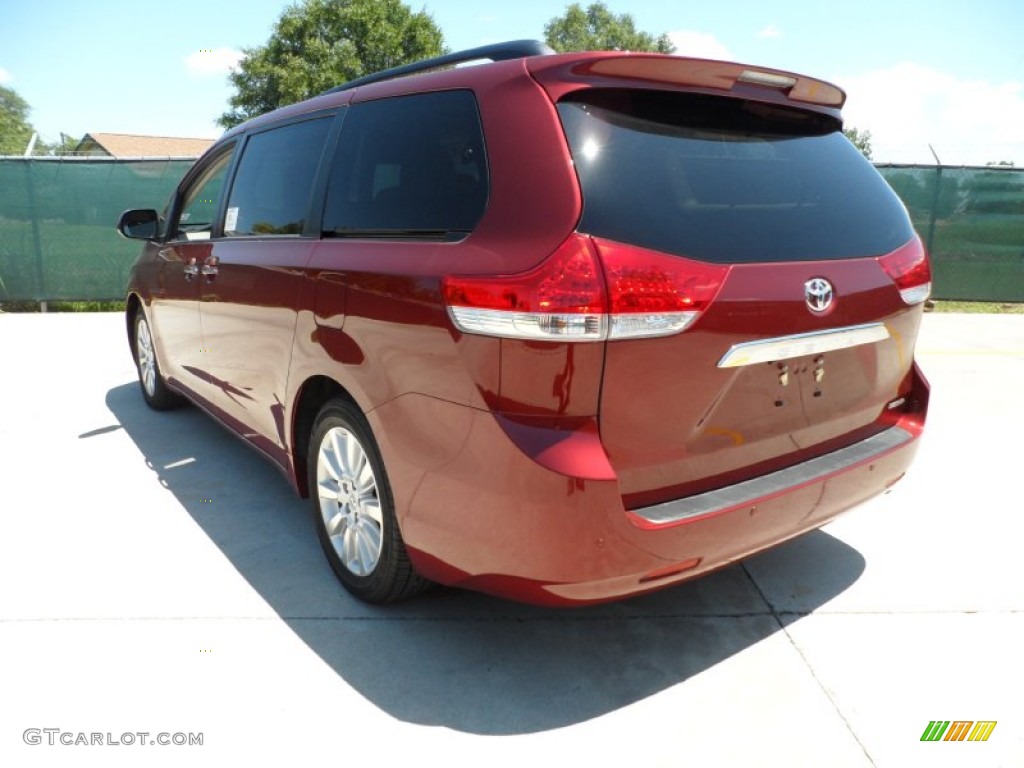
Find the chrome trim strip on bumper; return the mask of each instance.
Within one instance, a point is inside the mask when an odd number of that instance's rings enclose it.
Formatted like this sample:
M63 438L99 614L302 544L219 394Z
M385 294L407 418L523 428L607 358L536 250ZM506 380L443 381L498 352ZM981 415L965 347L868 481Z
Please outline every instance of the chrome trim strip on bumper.
M797 357L813 355L880 341L889 338L889 332L883 323L871 323L861 325L759 340L734 344L718 362L717 367L726 368L743 366L766 362L772 362Z
M727 487L653 506L634 510L629 513L653 524L660 525L675 523L721 510L743 506L762 498L775 495L794 487L808 484L835 473L872 459L912 440L913 434L900 427L891 427L885 431L846 447L796 465Z

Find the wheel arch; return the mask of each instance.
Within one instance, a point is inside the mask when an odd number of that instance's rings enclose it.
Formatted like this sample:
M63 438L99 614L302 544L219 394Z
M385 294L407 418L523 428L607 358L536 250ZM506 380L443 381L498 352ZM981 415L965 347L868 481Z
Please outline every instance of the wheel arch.
M131 351L133 358L136 355L134 325L137 313L141 310L142 304L141 300L137 294L132 293L127 296L125 313L126 331Z
M298 390L293 411L292 424L293 472L296 488L301 498L307 498L309 494L307 476L309 443L317 415L325 403L337 397L343 398L362 411L354 397L340 384L332 378L324 375L313 375L306 379Z

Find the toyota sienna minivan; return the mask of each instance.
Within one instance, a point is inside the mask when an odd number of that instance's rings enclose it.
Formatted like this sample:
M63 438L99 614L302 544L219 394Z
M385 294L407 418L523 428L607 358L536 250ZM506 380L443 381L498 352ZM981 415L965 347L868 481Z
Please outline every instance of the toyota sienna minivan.
M360 79L230 129L187 173L164 211L127 210L117 225L122 234L145 241L127 290L127 330L145 401L160 410L189 399L271 460L310 504L326 557L345 587L364 601L405 599L434 581L538 604L566 605L611 600L676 584L808 531L891 486L908 470L925 422L929 390L913 352L931 277L928 257L898 198L842 133L843 91L821 80L763 67L644 53L600 52L555 55L539 43L520 41L444 56Z

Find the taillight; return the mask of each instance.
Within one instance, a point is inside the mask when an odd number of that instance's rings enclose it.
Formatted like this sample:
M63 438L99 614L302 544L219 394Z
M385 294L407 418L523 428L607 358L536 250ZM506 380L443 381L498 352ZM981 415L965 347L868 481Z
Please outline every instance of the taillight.
M593 341L673 335L687 329L714 298L724 279L728 267L710 265L574 233L548 259L530 271L514 275L445 277L442 289L453 323L464 332L502 337L562 341Z
M897 286L904 302L909 305L916 305L926 300L931 295L931 272L929 259L926 251L919 238L915 236L913 240L904 246L878 259L880 265Z
M546 260L530 271L514 275L446 277L443 286L444 296L453 322L461 331L501 337L567 341L597 341L607 338L607 301L603 279L590 238L574 234Z
M611 324L609 335L610 339L662 336L681 332L691 325L713 300L724 281L728 267L702 263L641 248L595 238L595 242L603 264L609 297Z

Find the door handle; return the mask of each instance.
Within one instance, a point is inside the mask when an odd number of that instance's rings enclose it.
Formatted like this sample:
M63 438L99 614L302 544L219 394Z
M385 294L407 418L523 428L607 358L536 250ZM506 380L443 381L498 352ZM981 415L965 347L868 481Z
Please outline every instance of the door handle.
M218 267L219 259L215 256L210 256L205 261L201 270L202 274L207 277L210 282L215 278L219 271Z
M194 262L190 262L184 266L183 270L184 274L186 280L190 280L199 274L199 268Z

